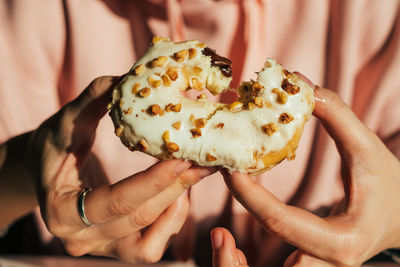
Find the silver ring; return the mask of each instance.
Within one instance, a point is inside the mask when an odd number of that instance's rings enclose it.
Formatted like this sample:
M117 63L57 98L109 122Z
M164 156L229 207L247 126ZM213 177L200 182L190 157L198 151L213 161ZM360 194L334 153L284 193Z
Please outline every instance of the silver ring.
M85 208L84 204L86 196L92 189L90 188L86 188L82 190L81 191L78 198L78 211L81 219L86 226L91 226L92 224L88 219L85 213Z

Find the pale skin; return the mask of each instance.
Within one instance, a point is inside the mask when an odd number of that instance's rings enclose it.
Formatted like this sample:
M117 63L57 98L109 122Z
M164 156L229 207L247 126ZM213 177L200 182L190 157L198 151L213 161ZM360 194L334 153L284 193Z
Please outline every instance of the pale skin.
M109 256L128 262L155 262L159 260L172 239L180 230L189 212L188 188L216 170L197 167L190 162L179 160L172 160L160 162L143 171L128 177L115 184L96 187L87 196L85 203L86 214L92 226L85 226L78 215L77 199L81 189L92 184L83 184L82 180L104 179L98 172L94 177L85 177L94 174L87 171L87 164L93 164L91 149L99 120L106 114L110 91L117 77L102 77L93 81L81 95L43 123L38 129L12 139L0 146L0 221L0 229L5 227L15 220L31 211L39 204L42 216L50 232L61 239L68 253L75 256L87 254Z
M345 195L342 201L333 208L330 216L322 218L302 209L287 205L277 198L269 191L253 181L248 175L237 172L231 174L226 171L222 171L227 185L232 193L260 223L263 228L298 248L285 261L284 266L359 266L367 260L385 249L400 247L400 162L387 148L378 137L361 122L347 105L333 92L326 89L315 87L316 102L314 114L322 123L335 142L342 161L342 167L341 171ZM246 261L243 254L236 248L233 237L226 229L217 228L212 231L211 236L213 247L213 259L214 267L245 265ZM222 246L215 248L218 242L217 235L223 236Z

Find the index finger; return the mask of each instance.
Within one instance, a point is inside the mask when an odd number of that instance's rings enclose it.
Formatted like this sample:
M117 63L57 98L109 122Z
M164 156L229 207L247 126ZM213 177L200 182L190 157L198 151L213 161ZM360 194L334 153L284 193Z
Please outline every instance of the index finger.
M305 210L292 206L287 205L277 198L271 193L260 185L255 182L246 174L235 172L231 174L226 170L222 170L225 181L231 191L235 197L260 223L266 230L278 236L287 242L314 255L323 259L329 259L338 249L343 243L339 230L327 221Z
M149 199L161 192L169 186L174 183L178 176L191 166L193 162L180 160L171 160L167 161L162 161L155 164L146 170L131 176L117 183L110 186L105 186L95 189L88 194L85 203L85 207L86 215L91 223L95 224L102 223L112 220L124 215L128 214L145 202Z

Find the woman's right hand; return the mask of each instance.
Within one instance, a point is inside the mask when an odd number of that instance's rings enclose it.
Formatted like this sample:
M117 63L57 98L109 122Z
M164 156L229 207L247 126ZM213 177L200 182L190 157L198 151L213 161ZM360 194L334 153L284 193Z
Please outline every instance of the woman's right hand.
M78 213L78 198L82 189L92 185L81 183L89 172L85 171L99 120L107 113L106 107L115 77L103 77L94 80L78 98L65 106L33 132L28 145L27 162L30 167L37 193L42 216L50 232L61 239L68 253L75 256L90 254L114 257L127 262L156 262L161 258L172 237L178 233L188 215L189 201L186 191L203 177L210 174L215 170L191 166L191 162L180 160L172 160L159 162L146 170L133 175L115 184L98 187L89 192L84 203L87 218L93 225L87 226L83 223ZM88 177L92 180L100 177Z

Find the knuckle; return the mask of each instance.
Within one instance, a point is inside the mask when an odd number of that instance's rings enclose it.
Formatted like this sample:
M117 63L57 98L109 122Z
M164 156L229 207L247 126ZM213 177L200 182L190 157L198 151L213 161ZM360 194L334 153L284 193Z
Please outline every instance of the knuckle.
M129 222L133 227L141 229L146 227L151 224L154 220L154 219L150 212L146 209L142 207L142 208L137 209L133 214L129 216Z
M131 206L127 203L126 202L122 195L118 194L115 195L115 196L108 206L107 210L108 216L112 218L115 217L124 215L129 214L133 210Z
M161 258L162 257L162 253L151 247L146 245L147 246L142 247L139 258L141 262L145 263L150 264L158 262Z
M340 266L355 266L362 263L365 258L365 254L367 251L367 247L370 243L368 239L363 235L357 231L349 231L346 233L340 235L344 237L342 237L333 251L331 251L332 261L333 261Z
M282 211L281 209L277 209L277 210L273 212L268 214L264 217L260 218L262 225L264 225L267 229L269 231L279 236L282 236L287 228L287 224L286 222L285 215Z
M88 253L87 248L86 250L85 246L84 246L77 242L66 242L64 245L66 252L70 255L75 257L79 257L84 255Z

